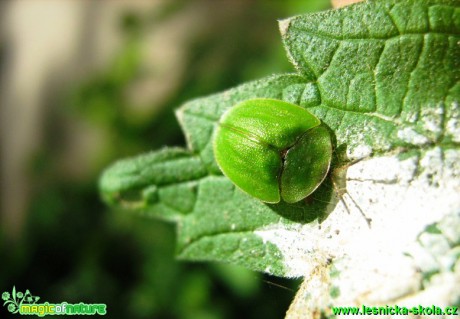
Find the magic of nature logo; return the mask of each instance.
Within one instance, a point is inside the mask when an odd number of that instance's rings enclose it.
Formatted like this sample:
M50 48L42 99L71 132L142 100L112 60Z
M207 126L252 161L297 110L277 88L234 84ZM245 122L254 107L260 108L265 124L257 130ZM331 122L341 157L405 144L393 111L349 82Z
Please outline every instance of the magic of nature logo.
M40 297L32 295L30 291L26 290L24 293L16 290L15 285L10 293L6 291L2 293L3 306L6 306L8 311L13 314L28 315L36 315L40 317L47 315L106 315L107 311L107 307L106 304L100 303L90 304L81 302L79 303L69 303L64 301L59 303L51 303L47 302L43 303L37 303L40 299Z

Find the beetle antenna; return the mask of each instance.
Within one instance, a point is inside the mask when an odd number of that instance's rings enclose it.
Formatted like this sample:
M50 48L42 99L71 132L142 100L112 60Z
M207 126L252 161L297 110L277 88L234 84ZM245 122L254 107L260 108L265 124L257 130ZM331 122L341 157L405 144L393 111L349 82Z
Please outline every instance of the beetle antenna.
M280 288L287 290L294 293L296 292L292 289L288 287L275 283L271 281L265 280L262 281L270 285Z
M346 193L352 202L353 204L358 210L365 220L369 228L371 228L371 225L372 219L366 216L364 212L358 204L354 199L347 191L345 187L340 187L337 183L333 175L331 179L332 180L332 184L336 195L344 206L349 215L351 211L349 207L344 198ZM338 173L336 176L339 177Z
M371 228L372 219L368 217L350 194L346 193L350 199L353 203L354 207L355 206L366 221L366 224L367 222L369 228ZM346 194L344 194L340 197L340 201L344 204L345 207L349 214L350 212L349 208L347 205L344 199L344 195Z

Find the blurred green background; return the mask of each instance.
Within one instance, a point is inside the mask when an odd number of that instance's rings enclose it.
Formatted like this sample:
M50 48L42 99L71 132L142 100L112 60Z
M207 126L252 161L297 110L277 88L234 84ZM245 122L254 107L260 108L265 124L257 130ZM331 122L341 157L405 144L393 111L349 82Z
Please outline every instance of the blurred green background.
M280 279L223 264L182 262L175 260L175 226L110 208L101 203L97 188L98 178L102 170L116 159L135 155L165 146L184 146L184 138L173 111L187 100L221 91L239 84L275 73L294 72L284 53L276 20L328 8L327 0L253 0L189 1L183 0L117 1L25 0L0 2L0 45L1 165L0 292L11 291L12 287L41 297L41 302L107 303L109 318L282 318L295 294L298 281ZM8 317L7 308L0 308L0 318Z

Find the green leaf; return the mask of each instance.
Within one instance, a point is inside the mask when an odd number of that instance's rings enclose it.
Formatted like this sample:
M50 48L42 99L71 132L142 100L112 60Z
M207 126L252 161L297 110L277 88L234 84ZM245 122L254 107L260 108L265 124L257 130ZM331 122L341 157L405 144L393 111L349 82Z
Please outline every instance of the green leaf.
M331 259L342 260L346 269L347 257L359 251L357 244L367 243L367 239L388 254L386 244L392 226L406 225L398 232L415 238L430 224L436 223L458 208L458 191L460 126L460 45L460 15L458 1L421 0L417 1L369 1L341 9L296 17L281 22L282 37L289 55L299 74L277 75L242 85L228 91L188 102L176 112L185 134L188 150L165 149L116 163L103 173L100 186L104 198L108 203L134 209L151 216L176 221L178 225L178 255L181 259L223 261L281 276L292 277L307 275L319 267L327 267ZM331 178L327 179L313 195L311 201L292 204L265 204L238 190L218 169L213 155L212 137L218 120L227 109L240 102L251 98L271 98L280 99L306 107L326 124L334 134L338 159L332 168L332 175L340 175L340 166L356 159L366 159L349 168L346 188L357 200L348 205L363 207L362 211L369 214L378 229L385 229L385 233L371 232L359 213L348 214L334 194ZM403 210L405 197L415 199L414 206L423 213L415 216ZM364 253L355 268L366 274L367 257ZM342 296L347 296L347 286L336 285ZM398 220L405 216L412 216L411 220ZM330 291L323 293L330 299ZM357 245L346 245L350 240ZM374 287L369 291L380 291Z
M303 83L304 78L296 75L281 75L268 78L242 85L234 89L205 98L195 100L184 105L178 112L178 116L184 128L191 151L168 148L130 159L119 161L106 170L100 180L100 189L106 202L138 211L148 215L178 222L178 257L190 260L216 260L230 262L281 276L286 273L279 250L271 244L265 242L253 232L257 228L283 220L287 223L312 221L324 212L331 195L330 187L321 194L323 199L311 205L300 204L292 205L267 205L241 192L226 178L222 176L215 163L212 151L211 139L214 126L222 113L228 108L241 101L254 97L278 98L289 101L296 93L299 84Z
M458 128L449 125L449 119L458 115L458 98L460 94L460 48L458 44L460 32L460 12L458 1L430 0L411 1L368 1L341 9L300 16L281 21L280 26L282 37L291 60L299 72L311 81L309 91L314 90L319 97L315 103L301 97L299 102L326 122L336 134L338 145L347 145L349 157L355 158L372 153L382 153L398 147L406 148L456 144L460 142Z
M192 260L216 260L230 262L248 267L257 270L281 276L288 272L284 265L283 257L277 246L265 241L255 230L279 224L305 223L319 217L317 212L324 212L329 200L317 201L310 205L302 203L294 205L283 204L267 205L253 198L239 190L225 177L210 177L203 180L200 184L200 192L193 213L186 216L179 225L179 231L178 248L180 257ZM324 191L322 196L330 196L329 191Z
M110 204L140 211L148 215L169 220L178 220L181 216L190 212L195 204L197 195L199 179L208 174L200 158L185 150L177 148L166 148L159 151L153 152L133 158L119 161L106 170L100 180L100 187L104 200Z

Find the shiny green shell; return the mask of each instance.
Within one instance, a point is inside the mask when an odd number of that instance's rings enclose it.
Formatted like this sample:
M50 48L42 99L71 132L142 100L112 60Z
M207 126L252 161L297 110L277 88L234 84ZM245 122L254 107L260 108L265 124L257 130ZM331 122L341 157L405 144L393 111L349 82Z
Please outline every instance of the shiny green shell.
M319 119L302 107L280 100L259 98L244 101L230 108L221 118L215 131L213 144L215 159L222 172L238 187L245 192L267 203L278 203L281 199L289 203L295 203L305 198L315 191L325 178L329 170L332 154L331 136L327 128L322 125Z

